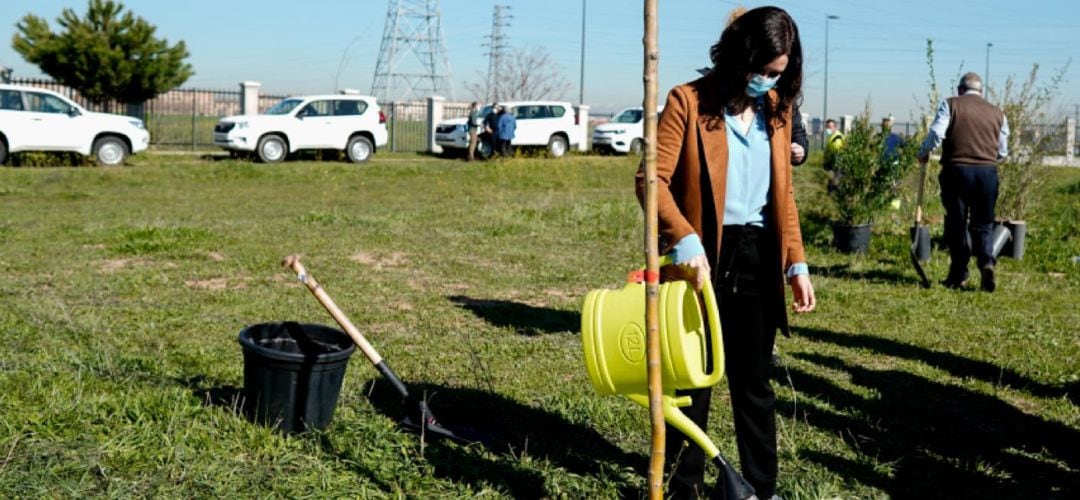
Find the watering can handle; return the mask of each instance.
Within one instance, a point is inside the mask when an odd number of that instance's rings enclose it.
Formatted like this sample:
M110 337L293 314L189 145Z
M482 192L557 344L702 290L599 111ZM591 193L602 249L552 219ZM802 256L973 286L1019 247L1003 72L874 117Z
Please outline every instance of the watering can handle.
M705 313L710 335L714 337L710 341L715 340L714 345L721 346L720 337L722 333L718 305L715 292L710 279L705 279L700 295L703 297ZM722 349L713 348L712 353L712 365L715 370L724 370L721 365ZM645 269L640 269L630 273L627 281L640 283L644 281ZM659 266L674 265L674 260L670 254L665 254L659 257Z
M710 279L706 279L701 290L701 295L704 301L706 318L710 335L715 339L714 346L722 346L721 337L722 333L720 320L719 309L716 296ZM722 347L712 349L712 363L713 369L723 371L724 367L721 365Z

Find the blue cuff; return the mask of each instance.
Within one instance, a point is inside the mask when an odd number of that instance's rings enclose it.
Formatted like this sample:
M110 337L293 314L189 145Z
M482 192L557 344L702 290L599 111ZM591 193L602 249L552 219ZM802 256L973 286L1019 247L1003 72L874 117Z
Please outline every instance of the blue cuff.
M795 276L802 275L809 275L807 263L796 263L791 265L788 269L786 273L787 277L789 280Z
M677 264L682 264L687 262L693 258L706 253L699 237L696 233L691 233L680 240L672 249L670 253L673 261Z

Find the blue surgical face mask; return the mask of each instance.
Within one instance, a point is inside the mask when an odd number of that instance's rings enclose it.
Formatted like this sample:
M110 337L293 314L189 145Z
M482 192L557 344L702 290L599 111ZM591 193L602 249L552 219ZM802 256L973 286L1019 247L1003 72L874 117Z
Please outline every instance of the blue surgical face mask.
M778 81L779 77L769 78L761 74L754 74L751 78L746 89L746 94L751 97L756 98L764 95L775 86Z

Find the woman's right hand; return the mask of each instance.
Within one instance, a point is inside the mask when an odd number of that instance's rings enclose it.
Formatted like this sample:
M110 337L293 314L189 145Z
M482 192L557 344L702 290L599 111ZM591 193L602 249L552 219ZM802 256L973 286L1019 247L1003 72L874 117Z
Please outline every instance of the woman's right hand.
M700 254L679 265L692 269L695 276L694 281L695 289L700 292L706 280L710 279L711 273L708 259L705 254Z

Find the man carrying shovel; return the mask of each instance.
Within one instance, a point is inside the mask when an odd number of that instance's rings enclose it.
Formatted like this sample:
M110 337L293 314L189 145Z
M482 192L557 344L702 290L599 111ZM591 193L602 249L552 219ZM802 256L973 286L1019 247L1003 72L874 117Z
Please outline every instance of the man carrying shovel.
M964 75L959 83L956 96L942 102L918 155L919 161L925 163L934 149L942 145L940 184L942 201L945 211L945 239L949 248L951 262L948 276L943 283L947 288L963 288L968 277L967 263L974 252L981 275L980 289L991 293L996 289L995 268L992 236L998 190L997 162L1007 156L1008 124L1001 110L983 98L981 77L972 71ZM970 230L971 236L970 244L966 235Z

